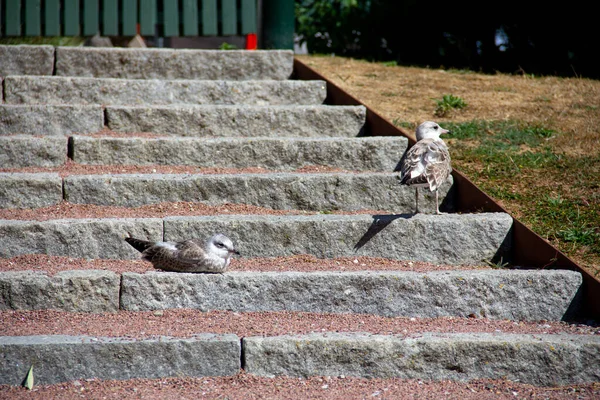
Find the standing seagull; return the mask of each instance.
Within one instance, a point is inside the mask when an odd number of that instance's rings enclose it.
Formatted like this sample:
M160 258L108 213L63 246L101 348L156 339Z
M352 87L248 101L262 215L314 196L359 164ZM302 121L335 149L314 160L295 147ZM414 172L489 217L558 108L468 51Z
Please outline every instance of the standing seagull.
M155 268L162 269L167 271L184 272L195 272L218 273L224 272L229 265L232 254L239 254L228 237L222 234L216 234L205 242L196 239L192 239L179 242L155 242L132 238L124 238L131 246L142 253L142 258L152 263Z
M417 127L416 132L416 136L417 142L409 149L404 154L400 162L401 178L401 184L411 186L415 186L415 191L416 213L419 213L418 202L418 187L429 187L430 191L435 192L436 202L436 213L440 214L439 207L438 194L437 190L442 182L444 182L452 171L450 156L447 146L440 137L441 134L452 133L442 128L436 122L426 121Z

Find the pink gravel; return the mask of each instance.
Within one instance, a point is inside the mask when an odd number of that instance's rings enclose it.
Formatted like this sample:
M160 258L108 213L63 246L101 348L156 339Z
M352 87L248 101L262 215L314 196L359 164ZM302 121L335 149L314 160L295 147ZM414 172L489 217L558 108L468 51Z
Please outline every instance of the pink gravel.
M124 337L140 339L159 336L188 337L201 333L228 334L235 334L240 337L253 336L274 336L292 334L305 334L315 332L362 332L386 335L398 334L412 336L417 336L426 332L453 333L484 332L490 333L555 334L561 333L595 335L600 334L600 327L588 325L551 321L543 321L533 322L450 317L432 318L386 317L367 314L343 314L281 311L273 312L249 312L215 311L205 312L189 309L171 309L167 310L135 312L127 311L120 311L113 313L80 313L49 310L23 311L0 311L0 317L3 323L0 329L0 334L6 336L67 334L109 337Z
M331 259L321 259L312 255L305 254L283 257L261 258L233 258L227 272L242 271L275 271L279 272L292 271L310 272L315 271L336 271L340 272L349 271L412 271L423 272L447 270L458 270L489 269L489 266L463 266L441 265L415 261L404 261L375 257L343 257ZM0 258L0 272L7 271L23 271L27 270L47 272L50 276L60 271L75 270L88 270L93 269L111 271L120 274L124 272L133 272L142 273L159 270L154 269L151 263L141 260L82 259L59 256L52 256L40 254L28 254L9 258Z
M141 399L154 400L205 399L245 399L316 399L339 400L368 399L421 399L428 400L451 399L465 400L502 399L600 399L600 384L596 383L581 385L545 388L502 380L477 380L466 382L441 381L436 382L413 379L369 379L339 376L335 377L291 378L285 377L267 378L254 376L243 372L231 377L179 378L157 379L135 379L124 381L83 380L53 385L35 386L32 391L19 387L0 386L0 398L19 400L24 399L62 399L67 400L87 398L100 399Z

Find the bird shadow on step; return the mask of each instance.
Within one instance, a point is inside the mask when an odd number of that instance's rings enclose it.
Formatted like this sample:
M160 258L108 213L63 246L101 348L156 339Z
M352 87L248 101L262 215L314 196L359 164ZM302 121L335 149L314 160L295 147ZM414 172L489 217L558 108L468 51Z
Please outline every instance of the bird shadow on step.
M373 215L373 221L369 228L365 233L359 240L354 247L355 252L356 251L363 247L367 243L376 235L392 222L397 219L400 218L408 219L414 216L414 214L388 214L384 215Z

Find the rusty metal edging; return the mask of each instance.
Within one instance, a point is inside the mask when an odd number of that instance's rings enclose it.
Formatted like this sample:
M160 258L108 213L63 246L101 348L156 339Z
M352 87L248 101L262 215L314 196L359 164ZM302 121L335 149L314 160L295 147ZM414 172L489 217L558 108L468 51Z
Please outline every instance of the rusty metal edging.
M589 318L600 319L600 281L572 260L511 215L513 219L511 257L514 264L530 268L543 269L564 269L577 271L581 273L583 278L582 291L582 316ZM369 107L299 60L295 57L293 79L304 80L324 80L327 84L327 95L325 103L335 105L364 105L367 110L365 136L403 136L408 138L412 144L415 140L413 133L395 126ZM458 212L504 212L510 214L499 204L479 188L462 173L454 168L453 175L457 199L456 203Z

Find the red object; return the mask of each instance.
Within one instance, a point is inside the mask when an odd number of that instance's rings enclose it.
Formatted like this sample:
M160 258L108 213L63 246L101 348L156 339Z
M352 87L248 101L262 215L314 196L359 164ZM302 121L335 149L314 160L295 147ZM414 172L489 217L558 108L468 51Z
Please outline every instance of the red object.
M246 50L256 50L257 48L257 36L255 33L251 33L246 35Z

